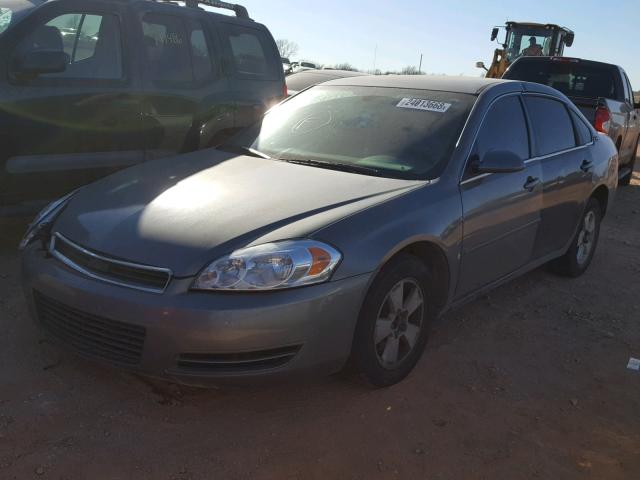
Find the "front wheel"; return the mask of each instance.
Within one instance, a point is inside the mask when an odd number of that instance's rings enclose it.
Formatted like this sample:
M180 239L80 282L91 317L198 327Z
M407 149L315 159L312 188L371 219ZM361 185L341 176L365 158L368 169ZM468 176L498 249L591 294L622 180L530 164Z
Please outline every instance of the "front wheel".
M368 292L361 310L354 338L352 354L356 367L369 383L381 387L392 385L404 379L411 371L421 357L428 335L428 328L434 313L428 298L428 289L431 281L428 269L418 258L408 254L399 256L384 267L375 279Z
M565 255L551 262L550 266L554 272L564 276L577 277L583 274L588 268L594 256L599 237L602 214L602 210L600 204L595 198L591 198L588 202L576 235L573 240L571 245Z

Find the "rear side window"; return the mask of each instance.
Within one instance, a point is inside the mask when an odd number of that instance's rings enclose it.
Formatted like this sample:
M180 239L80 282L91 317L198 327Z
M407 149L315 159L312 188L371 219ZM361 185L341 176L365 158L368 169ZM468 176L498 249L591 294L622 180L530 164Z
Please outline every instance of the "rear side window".
M245 28L237 25L225 24L225 31L228 38L237 73L243 76L274 79L278 77L277 70L279 64L274 64L267 36L262 31L251 28Z
M477 137L474 152L480 161L489 151L510 151L517 154L524 160L530 157L528 132L521 102L518 96L513 95L498 100L491 107L484 120Z
M537 154L541 156L558 152L572 148L576 146L575 136L572 123L567 109L563 103L552 99L541 97L529 96L525 98L525 103L531 120L537 147Z
M38 25L31 33L20 42L14 54L16 56L39 50L47 50L62 51L67 55L68 63L65 71L60 73L39 75L43 78L102 79L119 79L123 77L121 38L119 20L115 15L105 15L78 13L67 13L54 18L43 24Z
M579 145L584 145L592 142L592 132L582 119L574 112L570 110L570 114L574 123L576 132L577 141Z
M204 81L212 77L213 73L212 55L205 35L201 25L197 22L185 21L181 18L162 14L149 13L144 16L142 24L143 29L145 53L148 66L148 74L151 81L159 87L172 88L180 88Z
M569 96L594 98L599 97L614 99L621 99L623 93L618 91L616 84L616 74L614 69L606 66L585 64L581 62L569 61L561 61L530 59L522 59L515 62L503 77L509 79L527 81L547 85Z
M213 76L213 71L212 56L204 32L201 27L198 26L190 32L190 46L192 59L194 80L197 82L202 82Z

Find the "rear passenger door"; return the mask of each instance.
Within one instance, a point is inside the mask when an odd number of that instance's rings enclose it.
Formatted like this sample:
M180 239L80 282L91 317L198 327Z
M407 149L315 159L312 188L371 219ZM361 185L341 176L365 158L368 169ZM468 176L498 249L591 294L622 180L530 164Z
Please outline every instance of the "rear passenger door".
M284 76L275 44L269 35L263 30L256 27L238 23L221 22L221 31L231 62L228 68L229 73L233 77L231 86L236 107L235 124L237 128L242 128L250 125L259 120L266 110L282 99L284 95Z
M196 149L201 146L199 140L200 130L204 122L212 116L218 119L217 128L233 128L233 115L228 79L222 76L218 43L206 27L206 18L197 11L182 8L183 14L178 14L174 8L169 11L144 11L140 13L141 39L144 62L144 93L142 105L143 120L146 132L147 158L151 159Z
M563 250L571 239L580 219L592 186L592 170L593 160L588 146L593 143L592 132L585 124L583 119L561 101L551 97L525 94L524 98L533 133L534 162L539 164L542 170L543 188L543 204L540 230L535 249L535 256L540 257Z
M462 296L479 289L510 274L531 262L540 222L540 211L542 206L541 171L539 162L529 162L530 155L529 136L523 108L519 94L511 94L500 98L490 107L479 130L460 185L462 199L464 228L460 278L457 289L457 295ZM525 170L509 173L476 173L473 168L474 162L480 162L489 151L511 151L525 161Z

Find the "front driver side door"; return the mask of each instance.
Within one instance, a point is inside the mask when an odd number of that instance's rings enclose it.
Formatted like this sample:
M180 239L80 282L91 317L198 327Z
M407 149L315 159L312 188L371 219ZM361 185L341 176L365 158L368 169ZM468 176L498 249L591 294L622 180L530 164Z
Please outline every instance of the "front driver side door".
M86 1L77 10L57 1L46 5L16 30L15 45L10 49L8 86L10 101L2 107L13 116L9 124L9 139L0 157L6 157L0 190L9 203L18 203L29 200L44 200L54 198L121 168L144 161L144 142L141 138L140 101L131 92L128 60L125 9L119 5L107 9L102 3ZM17 59L31 52L42 50L64 51L69 61L64 72L38 75L34 78L22 76L14 66Z
M535 242L540 224L540 211L542 206L541 169L539 162L525 160L525 169L518 172L477 174L472 166L490 151L510 151L527 160L531 157L529 134L520 95L512 94L498 98L489 109L480 128L460 186L463 210L463 241L460 277L457 288L457 296L463 296L502 278L524 266L532 260Z

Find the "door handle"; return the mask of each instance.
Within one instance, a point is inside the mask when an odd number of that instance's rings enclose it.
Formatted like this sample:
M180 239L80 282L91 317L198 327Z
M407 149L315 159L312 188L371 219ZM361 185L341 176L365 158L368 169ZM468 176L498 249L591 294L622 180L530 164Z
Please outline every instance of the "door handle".
M580 168L583 172L589 172L593 167L593 162L589 160L584 160L581 165Z
M530 192L533 192L537 186L541 184L541 180L539 178L535 177L529 176L526 182L523 186L524 189Z

